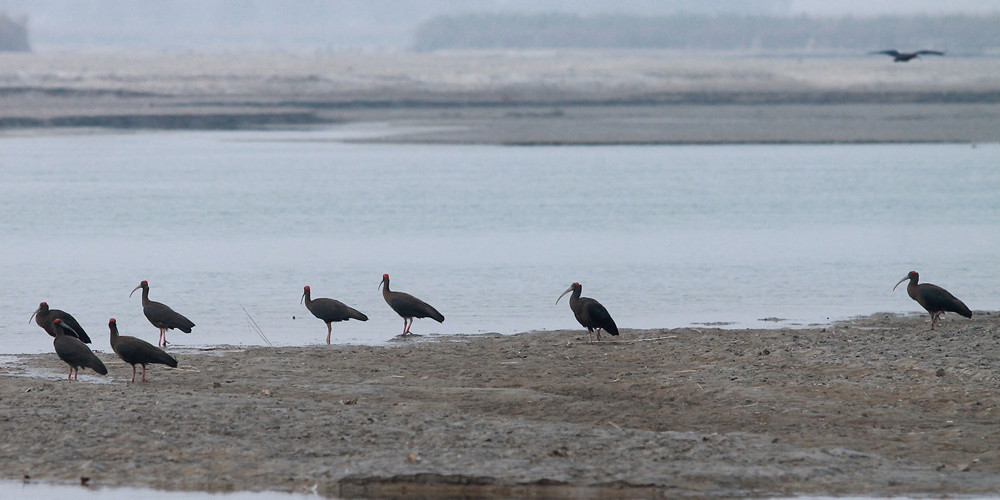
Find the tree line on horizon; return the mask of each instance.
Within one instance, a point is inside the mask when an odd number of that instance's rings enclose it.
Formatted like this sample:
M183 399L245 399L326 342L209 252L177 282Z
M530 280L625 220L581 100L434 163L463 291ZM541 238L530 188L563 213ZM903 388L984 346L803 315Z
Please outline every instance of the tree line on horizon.
M4 13L0 13L0 52L7 51L30 51L30 46L27 31L27 24L26 20L18 21L11 18Z
M933 49L964 55L981 55L1000 50L1000 15L899 16L822 18L805 16L789 17L754 15L711 15L683 14L654 17L610 14L588 16L560 13L533 14L517 13L485 13L436 17L419 24L414 33L413 49L420 51L467 49L549 49L553 48L604 49L679 49L690 50L860 52L888 49L910 50Z

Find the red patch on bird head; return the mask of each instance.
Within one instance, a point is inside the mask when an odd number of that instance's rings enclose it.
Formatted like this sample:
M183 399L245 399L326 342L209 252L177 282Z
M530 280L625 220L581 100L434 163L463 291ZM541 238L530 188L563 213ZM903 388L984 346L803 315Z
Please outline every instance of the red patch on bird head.
M116 319L114 318L110 318L109 320L109 324L112 323L116 323Z
M310 290L310 286L306 285L308 286L304 286L304 291L308 291Z
M44 301L40 303L40 306L48 306L47 302L44 302Z
M142 286L148 286L148 282L147 280L143 280L141 283Z
M383 279L389 279L389 275L388 274L384 274L383 277Z
M573 286L581 286L579 282L575 282L574 281Z

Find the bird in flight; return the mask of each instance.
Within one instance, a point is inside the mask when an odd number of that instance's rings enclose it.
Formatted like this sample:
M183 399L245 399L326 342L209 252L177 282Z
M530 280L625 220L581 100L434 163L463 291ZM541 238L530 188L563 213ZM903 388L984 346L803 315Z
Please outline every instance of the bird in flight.
M920 55L938 55L942 56L946 54L940 51L928 50L922 50L914 52L900 52L897 50L885 50L872 52L870 54L884 54L893 57L894 62L908 62L915 58L919 58Z

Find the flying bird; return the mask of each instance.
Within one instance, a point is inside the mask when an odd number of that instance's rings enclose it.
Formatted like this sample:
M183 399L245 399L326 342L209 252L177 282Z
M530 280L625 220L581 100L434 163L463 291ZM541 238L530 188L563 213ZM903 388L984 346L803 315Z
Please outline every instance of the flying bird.
M908 295L925 309L931 315L931 326L930 330L934 330L936 320L946 312L954 312L964 317L971 318L973 313L963 302L944 289L936 285L928 283L918 284L919 274L915 271L911 271L894 286L893 290L905 281L910 280L906 288Z
M605 307L596 300L588 297L581 297L582 287L581 283L575 282L557 298L556 305L559 300L568 293L572 292L569 302L572 311L578 322L588 330L588 338L592 341L593 332L597 332L598 341L602 341L600 330L604 330L613 336L619 336L618 327Z
M940 51L928 50L922 50L914 52L900 52L896 50L885 50L872 52L869 54L884 54L893 57L893 62L908 62L913 59L917 58L921 55L938 55L942 56L946 54Z

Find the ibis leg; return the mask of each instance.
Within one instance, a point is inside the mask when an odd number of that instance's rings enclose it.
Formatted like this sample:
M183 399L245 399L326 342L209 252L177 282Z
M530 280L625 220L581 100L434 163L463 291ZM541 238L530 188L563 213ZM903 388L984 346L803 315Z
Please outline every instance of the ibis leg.
M133 371L133 375L131 381L131 383L134 383L135 381L136 372L136 368L134 364L132 365Z
M328 328L328 335L326 339L326 343L329 345L331 342L332 327L330 322L327 322L326 324Z
M144 363L142 366L142 375L141 379L142 383L145 383L146 381L145 377L146 371L146 366Z

